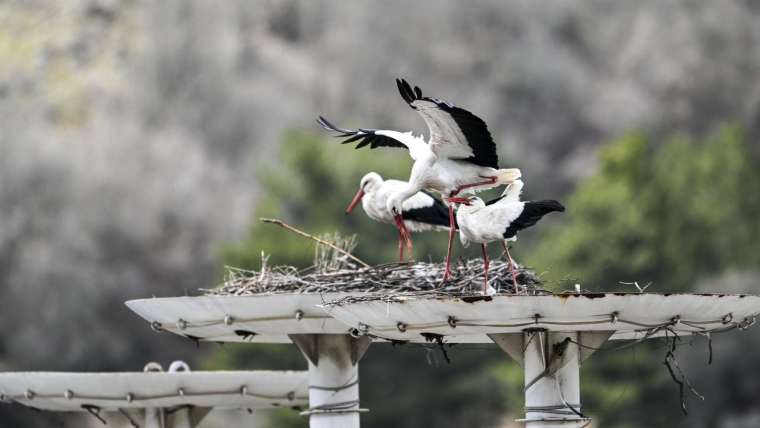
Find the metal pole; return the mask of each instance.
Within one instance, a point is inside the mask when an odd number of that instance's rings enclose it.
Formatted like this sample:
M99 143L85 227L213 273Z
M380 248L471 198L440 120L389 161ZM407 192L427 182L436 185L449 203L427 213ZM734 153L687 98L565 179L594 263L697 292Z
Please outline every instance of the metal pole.
M524 332L523 337L523 354L525 382L525 407L526 413L524 421L527 428L581 427L588 425L590 420L581 414L580 385L579 371L580 359L578 351L578 332L551 332L538 329Z
M367 411L359 407L358 361L360 360L370 343L370 339L366 337L354 338L348 335L332 334L318 335L294 335L290 336L308 360L309 386L309 410L301 414L309 416L309 428L360 428L360 412Z

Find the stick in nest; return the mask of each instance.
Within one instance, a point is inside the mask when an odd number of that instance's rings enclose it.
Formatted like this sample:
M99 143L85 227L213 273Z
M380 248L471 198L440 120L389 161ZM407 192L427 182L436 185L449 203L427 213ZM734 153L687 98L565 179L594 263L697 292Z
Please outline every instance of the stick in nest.
M267 218L260 218L260 221L277 225L290 231L319 243L320 244L327 246L340 253L348 257L366 268L370 268L370 265L346 251L331 243L307 233L287 224L280 220Z

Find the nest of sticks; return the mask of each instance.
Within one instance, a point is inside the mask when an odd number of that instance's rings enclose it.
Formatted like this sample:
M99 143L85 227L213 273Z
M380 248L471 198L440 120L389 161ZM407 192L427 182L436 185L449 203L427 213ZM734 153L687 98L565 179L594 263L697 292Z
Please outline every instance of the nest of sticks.
M419 262L397 262L371 266L351 254L356 245L355 236L344 237L337 234L329 234L317 237L305 233L278 220L261 219L266 222L273 223L316 242L313 266L303 269L290 266L268 266L268 256L263 254L260 270L248 270L228 266L224 283L217 288L200 290L206 295L241 296L258 294L352 292L371 293L379 296L400 295L421 295L425 294L455 296L482 294L484 269L482 259L459 260L453 261L450 280L442 284L445 267L443 263ZM518 283L517 287L513 284L508 262L503 258L491 260L488 274L490 286L500 294L547 294L541 287L540 278L533 271L518 265L514 265Z
M423 262L407 263L390 263L368 267L344 267L339 269L324 271L313 267L301 270L291 266L265 267L259 271L239 269L228 267L226 280L220 287L203 291L210 295L249 295L267 293L305 293L350 292L421 294L471 295L483 293L483 264L481 259L458 260L452 267L452 274L449 281L441 285L444 272L444 264ZM541 281L534 272L521 266L516 266L516 270L519 286L515 289L510 272L508 262L500 260L492 260L489 271L489 284L500 294L545 294L544 290L540 288Z

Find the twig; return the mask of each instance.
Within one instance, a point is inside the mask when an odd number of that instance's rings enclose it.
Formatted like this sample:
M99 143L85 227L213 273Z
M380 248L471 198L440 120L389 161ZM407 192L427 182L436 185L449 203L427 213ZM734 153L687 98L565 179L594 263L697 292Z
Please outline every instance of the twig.
M641 286L639 285L637 281L631 282L627 282L619 281L619 284L624 285L632 285L636 287L639 293L644 293L648 287L652 285L651 281L646 284L647 285Z
M346 251L338 247L331 243L316 237L287 224L280 220L267 218L260 218L260 221L277 225L297 234L329 247L338 252L352 259L366 268L370 268L370 265Z

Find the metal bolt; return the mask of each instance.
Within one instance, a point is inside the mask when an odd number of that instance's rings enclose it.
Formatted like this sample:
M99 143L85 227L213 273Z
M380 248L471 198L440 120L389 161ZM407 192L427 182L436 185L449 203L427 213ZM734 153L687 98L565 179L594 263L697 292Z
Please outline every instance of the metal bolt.
M187 321L184 320L180 318L177 322L176 324L177 328L181 330L185 330L187 327Z
M66 390L64 394L64 397L69 400L71 400L73 398L74 394L71 390Z
M287 398L289 401L293 401L295 398L295 392L293 391L291 391L287 393Z
M162 324L161 323L157 321L154 321L150 323L150 325L151 329L157 332L162 332L163 330Z
M132 393L127 393L126 397L126 401L130 403L133 401L134 397Z
M180 397L184 397L185 393L184 389L183 388L179 388L177 392Z
M242 386L240 390L240 394L244 396L248 394L248 390L247 386Z
M234 323L234 319L233 317L229 315L225 315L224 319L223 321L225 325L229 326L233 324Z
M398 322L396 327L397 327L398 330L403 333L406 332L407 326L407 325L402 322Z
M304 315L304 312L300 309L295 312L295 318L298 322L299 321L303 318Z
M618 312L613 312L611 315L611 317L610 322L614 324L615 323L618 321Z
M453 316L449 316L448 319L448 325L452 328L456 328L457 324L457 319Z
M34 399L35 395L34 391L30 390L32 389L27 389L24 395L25 395L26 398L30 400Z
M681 320L680 315L677 315L671 319L671 323L674 325L678 325L679 324Z
M731 313L729 313L722 318L722 323L724 324L728 324L732 322L733 320L733 314Z

